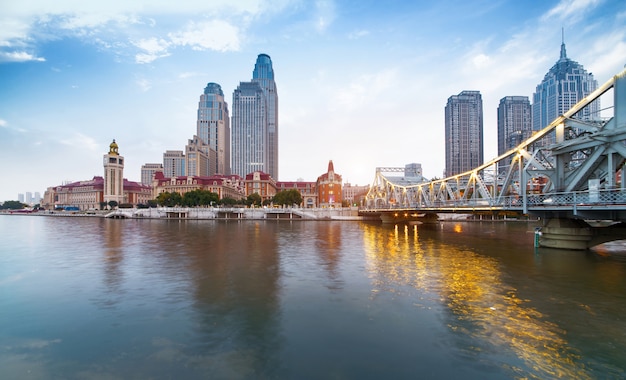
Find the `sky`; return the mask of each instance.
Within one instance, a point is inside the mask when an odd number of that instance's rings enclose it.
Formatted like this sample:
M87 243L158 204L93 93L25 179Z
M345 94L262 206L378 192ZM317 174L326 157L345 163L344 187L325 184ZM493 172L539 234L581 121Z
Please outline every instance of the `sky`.
M127 1L28 0L0 2L0 157L5 164L0 179L0 201L17 200L19 192L44 192L47 187L103 176L102 158L114 138L125 161L124 177L138 182L143 163L161 163L164 150L181 150L196 131L198 100L208 82L220 83L230 108L233 90L242 82L251 80L257 54L266 53L272 58L279 99L279 181L314 181L327 170L329 160L345 182L355 185L372 184L377 167L403 167L409 163L421 163L425 178L442 177L445 165L444 110L448 98L465 90L480 90L483 101L485 162L497 156L497 108L500 98L513 95L530 96L552 65L558 60L563 30L568 57L582 64L601 85L626 67L626 4L621 0L508 1L504 0L377 1L363 0L253 0Z

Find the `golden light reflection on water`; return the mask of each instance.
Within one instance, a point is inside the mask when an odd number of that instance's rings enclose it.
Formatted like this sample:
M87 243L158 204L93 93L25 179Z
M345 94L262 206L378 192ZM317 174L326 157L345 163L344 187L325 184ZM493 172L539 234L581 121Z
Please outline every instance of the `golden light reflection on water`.
M462 249L436 239L420 240L419 227L397 225L391 229L374 225L363 225L367 265L373 288L373 296L381 291L398 292L400 288L407 285L419 290L417 306L424 306L427 302L444 304L450 312L449 328L454 332L468 336L475 342L483 342L471 347L460 347L479 356L488 351L496 354L503 350L510 350L531 369L510 368L519 378L565 378L588 379L592 378L568 344L564 332L556 325L546 320L542 313L528 305L529 301L518 298L515 289L503 282L498 260L478 254L470 249ZM462 226L458 224L453 227L454 233L462 233Z

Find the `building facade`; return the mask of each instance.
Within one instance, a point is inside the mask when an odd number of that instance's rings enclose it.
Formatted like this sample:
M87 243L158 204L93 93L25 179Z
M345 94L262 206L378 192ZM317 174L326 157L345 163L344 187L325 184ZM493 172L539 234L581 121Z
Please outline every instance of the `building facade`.
M316 183L316 189L318 197L318 207L342 207L342 176L334 172L334 166L332 160L330 160L328 166L327 172L318 177Z
M216 168L214 174L230 175L231 169L231 161L230 116L228 106L224 99L224 94L220 85L216 83L210 82L205 88L203 93L200 97L197 115L197 136L206 144L215 151L217 156L215 164Z
M264 92L267 104L266 108L267 114L267 141L266 150L267 162L264 169L277 181L279 177L278 168L278 159L279 155L278 144L278 97L272 61L269 55L265 54L259 54L256 61L253 73L252 81L258 83Z
M233 93L231 125L232 151L231 168L232 173L245 177L248 173L261 172L269 174L273 179L278 179L278 100L271 59L267 54L260 54L255 65L252 82L241 82Z
M188 176L166 177L161 173L156 173L153 181L152 190L153 199L157 198L159 194L166 192L172 193L176 192L182 195L190 191L197 190L204 190L212 192L218 195L219 199L230 198L238 200L243 199L245 187L244 182L241 177L234 175L227 176L219 174L208 176Z
M532 127L535 131L543 129L558 117L566 112L579 101L597 89L598 85L592 74L587 72L581 64L568 58L564 41L562 41L559 60L552 66L540 84L538 84L533 95L532 112ZM588 121L599 119L600 101L599 98L577 114L576 118L581 120ZM554 141L554 137L549 142Z
M163 172L165 177L169 177L186 176L186 164L184 152L179 150L167 150L163 155Z
M157 172L163 172L163 165L159 163L147 163L141 166L141 183L144 185L151 186L152 184L153 175Z
M254 171L256 172L248 173L245 177L245 195L246 199L249 195L255 194L255 193L260 195L262 201L271 201L276 194L277 188L276 181L267 173L259 171Z
M444 176L451 176L468 171L483 164L483 115L482 98L479 91L462 91L460 94L452 96L448 99L445 109L445 171Z
M188 142L185 148L185 162L186 168L185 172L187 176L210 176L217 173L217 152L213 149L200 138L197 136L193 136L193 138L188 140Z
M316 188L316 182L294 181L282 181L280 182L276 182L277 192L291 190L297 190L300 194L302 198L302 207L309 208L313 208L317 207L318 203Z
M530 101L527 96L506 96L500 100L497 112L498 155L499 156L516 147L532 135L532 117ZM511 159L509 158L498 168L499 172L506 171L510 165Z
M103 201L108 203L112 201L118 204L124 203L124 179L123 175L124 163L124 158L119 153L117 144L114 139L110 145L109 153L104 155L103 159L104 171L104 188Z

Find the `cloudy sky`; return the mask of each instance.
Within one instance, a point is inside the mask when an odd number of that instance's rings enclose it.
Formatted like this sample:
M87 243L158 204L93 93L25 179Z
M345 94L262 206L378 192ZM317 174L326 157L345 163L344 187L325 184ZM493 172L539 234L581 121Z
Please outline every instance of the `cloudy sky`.
M257 55L264 52L272 57L279 96L279 180L313 180L326 171L329 159L345 182L362 185L373 182L376 167L421 163L425 177L441 177L444 169L444 108L448 97L464 90L479 90L483 95L485 160L496 157L496 110L500 98L510 95L530 95L559 55L563 27L568 56L584 65L602 85L626 65L626 6L622 0L512 1L503 0L473 1L267 0L121 1L29 0L0 3L0 151L5 164L0 181L0 200L17 200L17 193L44 191L47 187L102 175L102 156L114 138L126 160L125 177L139 182L141 164L161 161L164 150L181 150L194 133L198 100L208 82L220 83L229 105L238 82L250 80Z

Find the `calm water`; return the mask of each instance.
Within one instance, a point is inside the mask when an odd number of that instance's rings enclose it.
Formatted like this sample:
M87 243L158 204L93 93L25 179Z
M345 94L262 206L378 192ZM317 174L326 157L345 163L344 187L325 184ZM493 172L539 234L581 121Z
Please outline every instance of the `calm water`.
M533 249L533 226L522 223L445 223L435 226L389 226L356 222L314 222L107 220L96 218L64 218L4 215L0 219L0 379L171 379L193 378L236 379L504 379L511 378L616 379L626 377L626 254L614 248L592 253Z

